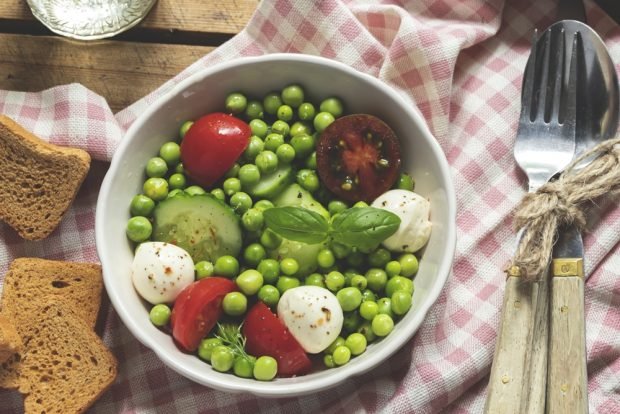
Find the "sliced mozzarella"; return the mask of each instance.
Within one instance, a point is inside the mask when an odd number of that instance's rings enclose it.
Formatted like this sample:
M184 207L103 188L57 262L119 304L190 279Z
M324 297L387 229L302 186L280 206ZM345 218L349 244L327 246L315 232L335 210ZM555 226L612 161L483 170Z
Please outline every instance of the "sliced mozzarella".
M181 290L194 281L194 263L189 254L183 249L172 244L161 242L147 242L141 244L136 251L131 270L131 274L133 285L141 297L152 304L169 303L173 302Z
M301 286L285 291L278 304L277 310L278 316L306 352L313 354L319 353L325 349L337 338L341 331L343 323L343 311L335 295L325 288L314 286Z
M397 252L408 252L413 253L420 249L427 243L430 236L432 224L429 220L430 208L430 202L414 192L405 190L395 189L386 192L380 196L372 203L372 207L381 208L391 212L399 216L402 221L397 231L391 236L383 241L383 245L389 250Z

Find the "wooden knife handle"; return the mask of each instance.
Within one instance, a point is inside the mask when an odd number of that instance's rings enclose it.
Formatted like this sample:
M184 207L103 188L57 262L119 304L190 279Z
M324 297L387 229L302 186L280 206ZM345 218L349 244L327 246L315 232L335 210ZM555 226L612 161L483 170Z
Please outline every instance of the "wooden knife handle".
M556 276L554 271L551 289L550 320L550 339L547 402L548 413L572 413L579 414L588 412L587 381L585 334L584 297L584 281L582 276ZM554 269L558 267L554 259Z
M490 414L500 413L508 414L521 412L521 402L523 390L523 382L528 361L527 351L531 340L533 307L532 296L532 283L525 282L520 276L509 276L506 281L503 305L501 313L499 330L487 393L484 412Z

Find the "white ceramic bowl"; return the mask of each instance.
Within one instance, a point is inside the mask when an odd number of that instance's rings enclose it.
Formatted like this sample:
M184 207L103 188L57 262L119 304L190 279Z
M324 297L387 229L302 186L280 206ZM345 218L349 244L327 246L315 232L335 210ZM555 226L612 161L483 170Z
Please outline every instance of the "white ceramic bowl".
M240 59L213 66L184 80L169 93L157 100L132 125L114 156L99 195L96 218L96 235L97 249L103 268L104 281L111 302L125 324L138 340L155 352L164 363L187 378L210 387L231 392L247 392L262 396L281 397L306 394L329 388L349 377L368 371L386 359L404 345L417 330L440 293L450 272L456 241L456 202L449 167L442 151L420 116L393 90L377 79L332 60L300 54L273 54L266 56ZM130 266L134 253L125 235L129 204L132 197L141 192L144 165L158 150L161 144L175 136L184 121L222 108L226 95L233 90L260 97L273 90L278 90L290 83L299 83L304 87L310 100L316 102L333 94L343 99L348 113L368 113L378 116L390 125L400 139L404 169L415 178L417 192L431 200L432 237L425 249L415 281L413 307L386 338L369 346L367 351L343 366L298 377L262 382L217 372L196 357L179 351L170 337L149 322L148 308L134 290L130 277Z

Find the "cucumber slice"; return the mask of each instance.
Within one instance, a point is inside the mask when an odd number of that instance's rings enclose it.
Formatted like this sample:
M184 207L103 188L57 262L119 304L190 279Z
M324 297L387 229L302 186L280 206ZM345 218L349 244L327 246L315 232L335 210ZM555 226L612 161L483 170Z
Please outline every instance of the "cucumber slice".
M328 210L312 196L312 194L296 183L289 186L276 197L273 200L274 205L277 207L292 206L305 208L321 215L329 220L330 216Z
M269 174L262 176L258 183L245 189L254 199L272 199L282 192L293 180L293 171L291 165L281 164L275 171Z
M197 195L192 196L182 193L161 201L156 207L154 211L153 240L157 241L168 242L184 249L189 253L195 263L204 260L213 262L223 255L238 256L242 246L242 234L238 217L230 207L209 194Z

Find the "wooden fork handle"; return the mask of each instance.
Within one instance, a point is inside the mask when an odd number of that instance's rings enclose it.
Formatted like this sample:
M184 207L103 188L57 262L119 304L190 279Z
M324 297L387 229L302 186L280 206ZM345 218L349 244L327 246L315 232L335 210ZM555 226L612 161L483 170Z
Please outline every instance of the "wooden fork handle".
M584 301L584 281L582 276L554 276L552 280L550 314L550 339L547 399L547 409L550 414L561 413L571 413L580 414L588 412L585 330Z

